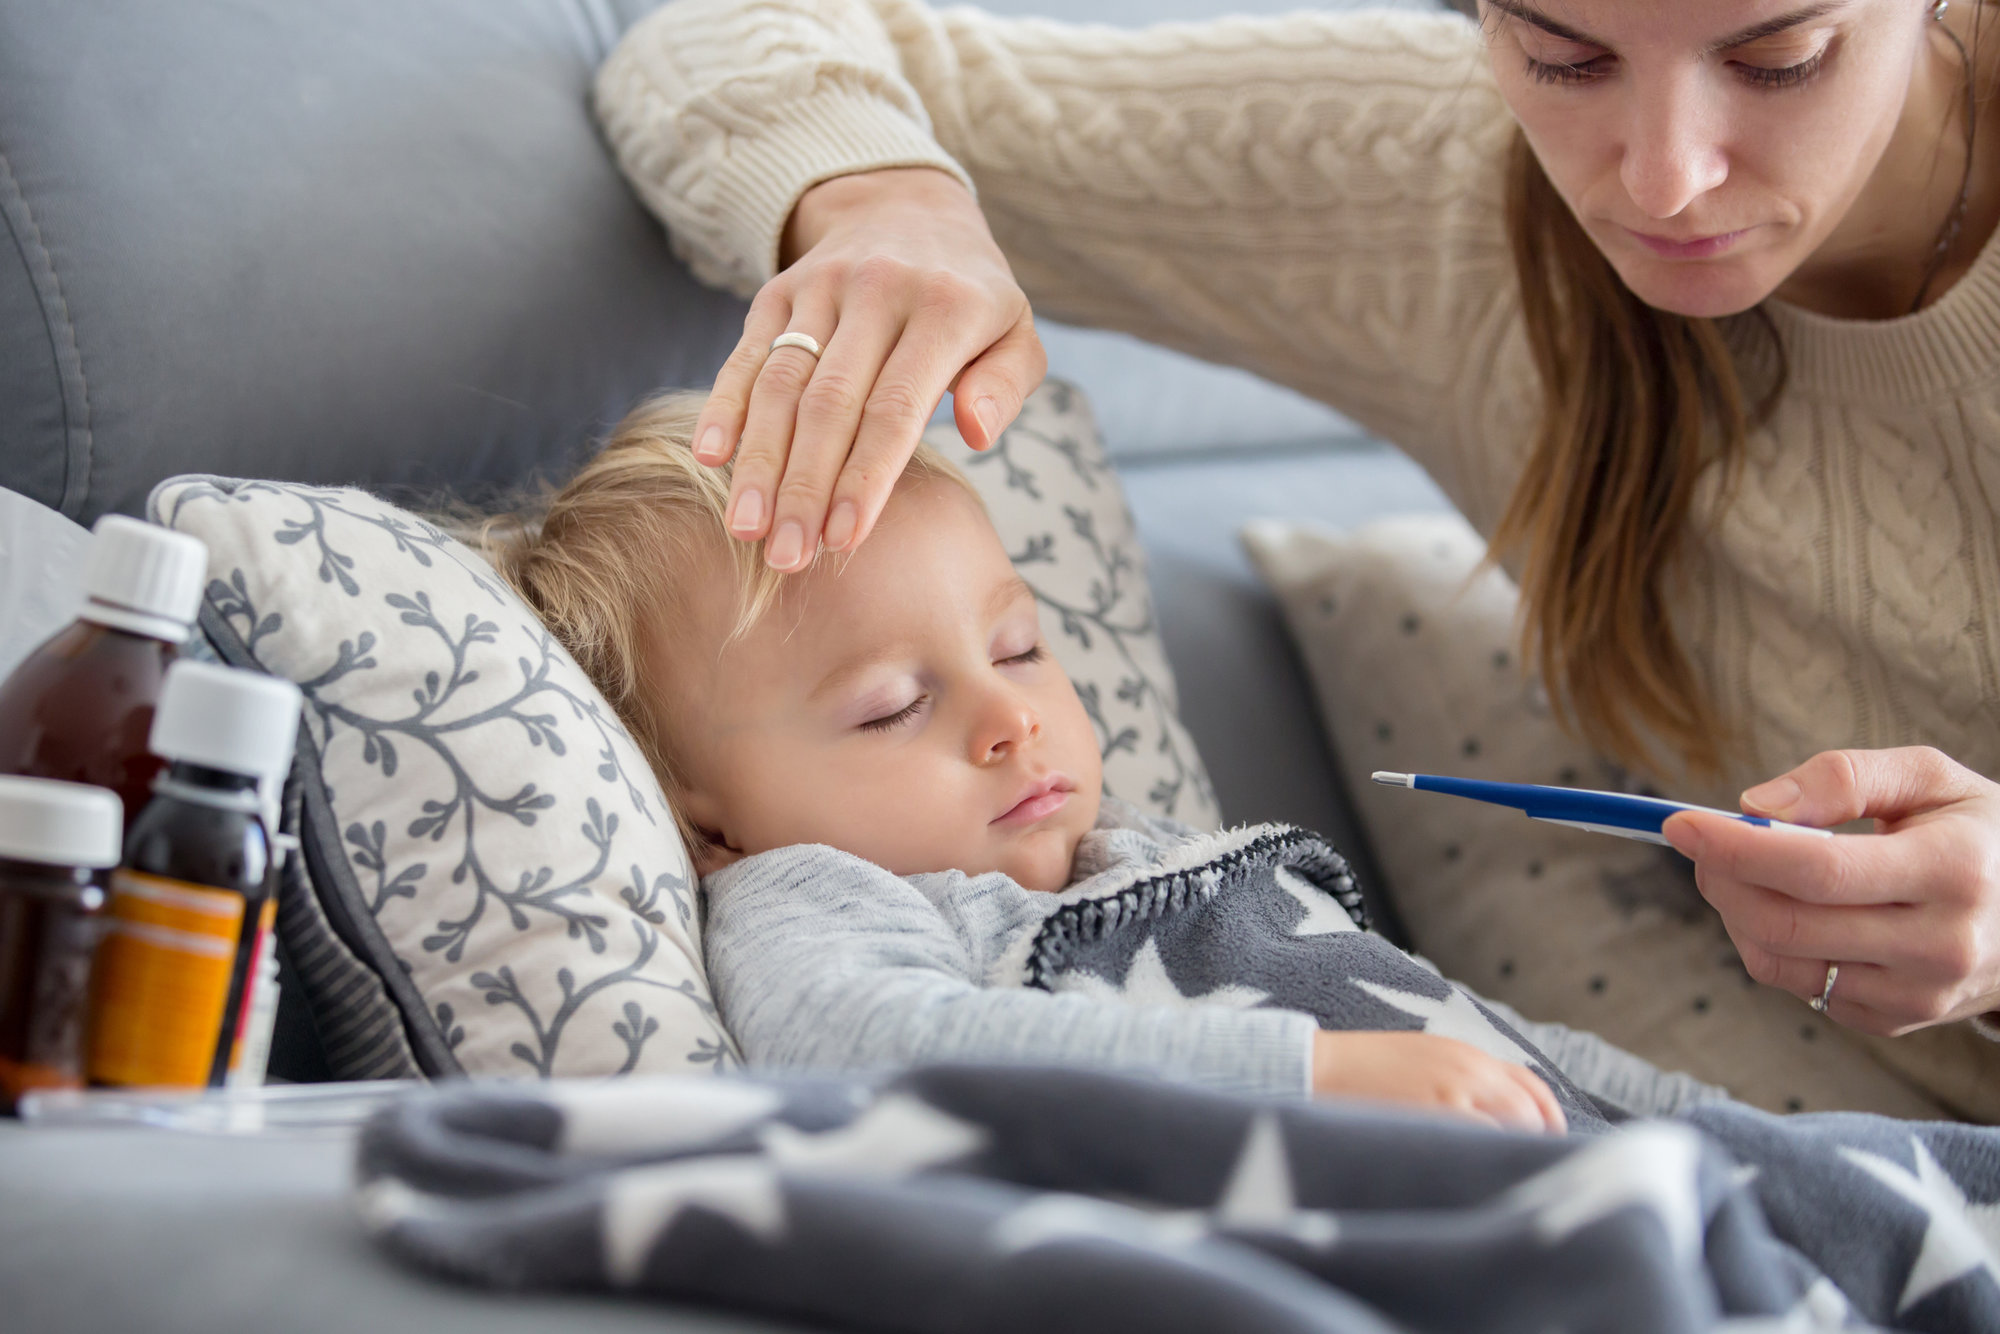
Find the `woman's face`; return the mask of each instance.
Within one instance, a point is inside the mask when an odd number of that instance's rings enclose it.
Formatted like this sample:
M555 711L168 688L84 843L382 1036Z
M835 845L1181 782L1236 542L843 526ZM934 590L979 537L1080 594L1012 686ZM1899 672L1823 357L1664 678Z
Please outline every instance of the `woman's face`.
M1692 316L1718 316L1746 310L1771 294L1819 251L1866 248L1868 237L1834 234L1873 176L1898 126L1924 44L1931 0L1480 0L1497 84L1554 186L1635 295L1657 308Z

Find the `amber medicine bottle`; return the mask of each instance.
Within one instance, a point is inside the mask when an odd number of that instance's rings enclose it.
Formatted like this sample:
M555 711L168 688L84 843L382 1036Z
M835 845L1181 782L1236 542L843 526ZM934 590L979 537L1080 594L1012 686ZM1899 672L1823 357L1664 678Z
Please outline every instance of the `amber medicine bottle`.
M259 782L280 778L291 763L301 695L287 680L183 660L168 671L151 734L152 748L169 763L126 838L122 866L111 876L107 935L100 949L93 992L88 1068L91 1083L112 1086L184 1087L222 1086L259 1040L246 1024L250 1015L270 1012L259 989L270 984L269 956L274 915L272 831L265 825ZM262 1071L244 1071L235 1082L261 1082Z
M205 577L207 551L198 538L115 514L98 520L86 558L84 606L77 620L35 649L0 685L0 774L40 777L105 787L121 797L127 820L137 819L161 763L148 749L148 736L164 675L197 612Z
M0 776L0 1112L12 1113L22 1095L32 1089L81 1087L84 1075L84 1033L92 960L97 946L104 893L97 881L119 858L123 812L117 797L105 789L39 779Z

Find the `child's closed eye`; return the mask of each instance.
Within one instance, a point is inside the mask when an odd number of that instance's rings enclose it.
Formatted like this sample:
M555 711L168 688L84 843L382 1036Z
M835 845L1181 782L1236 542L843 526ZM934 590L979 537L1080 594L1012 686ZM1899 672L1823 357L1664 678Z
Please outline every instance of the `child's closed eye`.
M999 659L996 665L1026 666L1041 662L1048 656L1048 650L1039 643L1024 652Z
M921 695L908 705L890 714L860 723L861 730L868 732L886 732L913 720L922 710L930 698L926 695Z

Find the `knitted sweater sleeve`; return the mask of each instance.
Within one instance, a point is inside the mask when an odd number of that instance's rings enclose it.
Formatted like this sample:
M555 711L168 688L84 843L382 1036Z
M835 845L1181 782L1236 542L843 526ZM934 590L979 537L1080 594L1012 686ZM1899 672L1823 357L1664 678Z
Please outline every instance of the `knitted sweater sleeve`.
M1409 449L1456 495L1456 445L1495 430L1488 390L1518 313L1502 221L1503 169L1513 124L1491 81L1477 29L1452 15L1308 13L1125 30L1003 18L964 8L936 11L917 0L677 0L634 27L598 75L595 104L622 168L702 278L747 294L772 275L784 222L806 188L836 175L895 165L932 165L970 182L1029 297L1046 316L1118 330L1252 370L1326 401Z
M988 983L994 952L1014 931L1031 930L1040 919L1030 894L999 875L926 877L936 897L868 862L823 846L797 846L759 854L705 878L704 954L721 1016L753 1067L863 1072L931 1061L1055 1064L1152 1074L1240 1092L1303 1097L1311 1088L1312 1018L1276 1009L1239 1010L1218 1006L1162 1007Z

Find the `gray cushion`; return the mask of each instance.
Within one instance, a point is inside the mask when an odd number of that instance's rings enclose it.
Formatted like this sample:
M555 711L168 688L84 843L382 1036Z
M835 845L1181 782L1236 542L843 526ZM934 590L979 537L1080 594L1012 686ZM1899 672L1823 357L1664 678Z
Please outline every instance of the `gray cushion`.
M512 481L550 464L657 384L707 382L729 345L741 308L691 282L604 152L584 98L591 72L646 0L89 0L0 0L0 483L88 522L106 509L137 512L155 481L186 471L414 486Z

